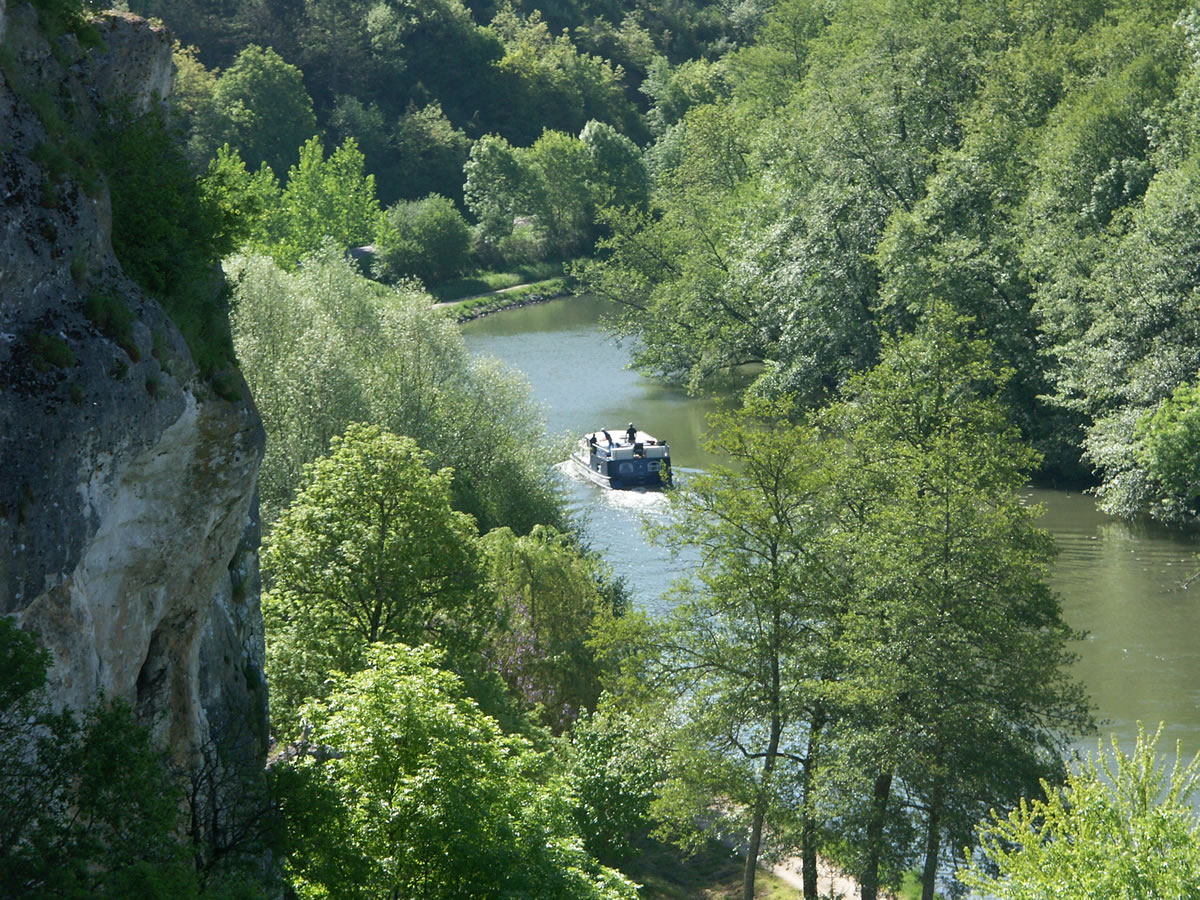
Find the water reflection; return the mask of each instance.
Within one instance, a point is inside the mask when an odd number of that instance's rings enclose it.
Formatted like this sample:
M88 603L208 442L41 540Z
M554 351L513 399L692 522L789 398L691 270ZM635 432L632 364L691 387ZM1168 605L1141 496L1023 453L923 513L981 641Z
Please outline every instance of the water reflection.
M1182 739L1186 753L1200 749L1200 581L1188 585L1197 568L1195 536L1148 523L1126 523L1098 512L1090 496L1035 490L1030 497L1046 509L1040 524L1054 534L1060 553L1050 580L1062 596L1067 622L1090 633L1076 648L1080 658L1075 670L1098 704L1100 715L1108 721L1101 730L1113 732L1131 742L1140 719L1152 730L1161 720L1167 724L1163 734L1164 750ZM1082 743L1094 750L1094 739Z

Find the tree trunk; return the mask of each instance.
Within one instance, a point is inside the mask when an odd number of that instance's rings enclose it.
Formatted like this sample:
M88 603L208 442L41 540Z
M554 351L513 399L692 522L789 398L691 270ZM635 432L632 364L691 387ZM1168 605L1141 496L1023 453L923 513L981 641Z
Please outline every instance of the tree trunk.
M818 900L816 828L812 807L811 791L820 753L820 742L825 720L824 712L818 710L814 715L810 727L807 758L804 763L802 795L801 844L800 849L804 896L805 900Z
M893 775L888 771L877 776L874 784L871 816L867 829L868 854L861 880L861 900L878 900L879 880L879 863L882 852L887 803L889 799Z
M743 900L753 900L754 893L757 862L761 844L762 827L764 819L764 814L761 804L754 814L745 863L743 883Z
M743 882L743 900L753 900L757 865L761 842L771 776L776 762L782 727L780 718L777 714L772 717L769 741L765 757L760 790L760 796L756 804L747 851Z
M922 900L933 900L940 847L940 815L943 798L943 780L939 777L935 781L931 795L927 824L927 837L925 858L922 876Z

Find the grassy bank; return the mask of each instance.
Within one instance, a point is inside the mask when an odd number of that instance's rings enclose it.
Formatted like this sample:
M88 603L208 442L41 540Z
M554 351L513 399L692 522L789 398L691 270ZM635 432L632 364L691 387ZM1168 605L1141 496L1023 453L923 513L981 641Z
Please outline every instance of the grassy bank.
M563 262L539 262L516 267L502 272L481 272L448 281L428 288L430 294L440 303L449 303L486 294L554 279L563 276Z
M563 296L571 293L570 278L562 276L504 289L452 303L447 308L455 317L458 322L463 322L501 310L523 306Z

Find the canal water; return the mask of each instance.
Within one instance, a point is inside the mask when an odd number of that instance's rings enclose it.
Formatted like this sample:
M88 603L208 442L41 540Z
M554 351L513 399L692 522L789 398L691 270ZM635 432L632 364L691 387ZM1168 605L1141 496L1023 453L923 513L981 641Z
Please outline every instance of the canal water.
M1089 635L1075 647L1080 657L1075 673L1085 683L1103 721L1100 734L1114 733L1125 747L1131 745L1140 719L1151 729L1166 722L1160 749L1173 749L1178 738L1187 757L1200 750L1200 577L1189 589L1188 580L1198 571L1196 538L1167 528L1123 522L1098 512L1089 495L1030 489L1028 499L1045 507L1041 524L1055 536L1060 552L1051 580L1062 597L1067 622ZM493 315L463 326L470 351L495 356L528 376L552 434L576 435L600 427L623 429L630 422L669 442L676 471L701 470L714 461L701 446L707 417L719 403L643 378L626 368L630 352L597 327L604 305L590 298L559 300ZM588 538L629 585L638 605L660 609L662 592L691 564L688 558L679 559L646 541L641 523L663 519L666 499L660 494L607 491L571 476L563 468L572 508L586 523ZM1082 751L1095 750L1097 735L1079 743Z

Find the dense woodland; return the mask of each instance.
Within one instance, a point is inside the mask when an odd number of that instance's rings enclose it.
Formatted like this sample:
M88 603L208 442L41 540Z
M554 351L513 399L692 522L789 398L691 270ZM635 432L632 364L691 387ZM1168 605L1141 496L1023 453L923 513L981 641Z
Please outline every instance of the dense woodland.
M758 861L798 854L813 899L818 856L853 875L871 900L915 870L924 898L970 886L994 897L1200 897L1194 765L1169 775L1157 768L1154 737L1070 771L1061 756L1069 740L1096 730L1087 698L1069 674L1071 632L1046 579L1055 548L1017 492L1034 477L1092 485L1107 510L1186 524L1200 515L1200 13L1174 2L836 0L496 3L288 0L128 0L130 11L163 19L177 37L177 92L161 122L119 123L94 163L113 191L114 245L127 270L173 314L217 391L232 364L249 382L269 435L262 472L264 613L275 749L266 785L249 785L219 836L186 829L189 853L164 838L124 858L103 789L128 791L129 827L162 836L171 811L139 795L139 783L72 782L41 744L21 777L100 823L90 831L8 814L0 838L0 874L30 897L137 888L144 896L269 896L281 882L297 897L638 897L622 869L650 831L688 847L721 830L746 850L744 897L752 898ZM548 470L557 458L520 376L472 357L425 289L472 270L565 261L581 288L621 304L613 330L636 339L638 368L696 389L733 367L753 375L742 405L711 422L713 451L729 461L672 494L673 524L657 539L700 550L701 566L674 589L672 613L656 620L630 609L625 589L579 535ZM2 695L0 742L24 740L37 718L79 755L128 711L100 706L81 723L38 705L46 661L19 634L0 633L15 679ZM156 771L149 745L102 746L156 796L181 776ZM67 0L39 0L48 27L85 32L84 8ZM1 790L4 809L31 809L28 792ZM201 275L219 260L226 280L218 291Z

